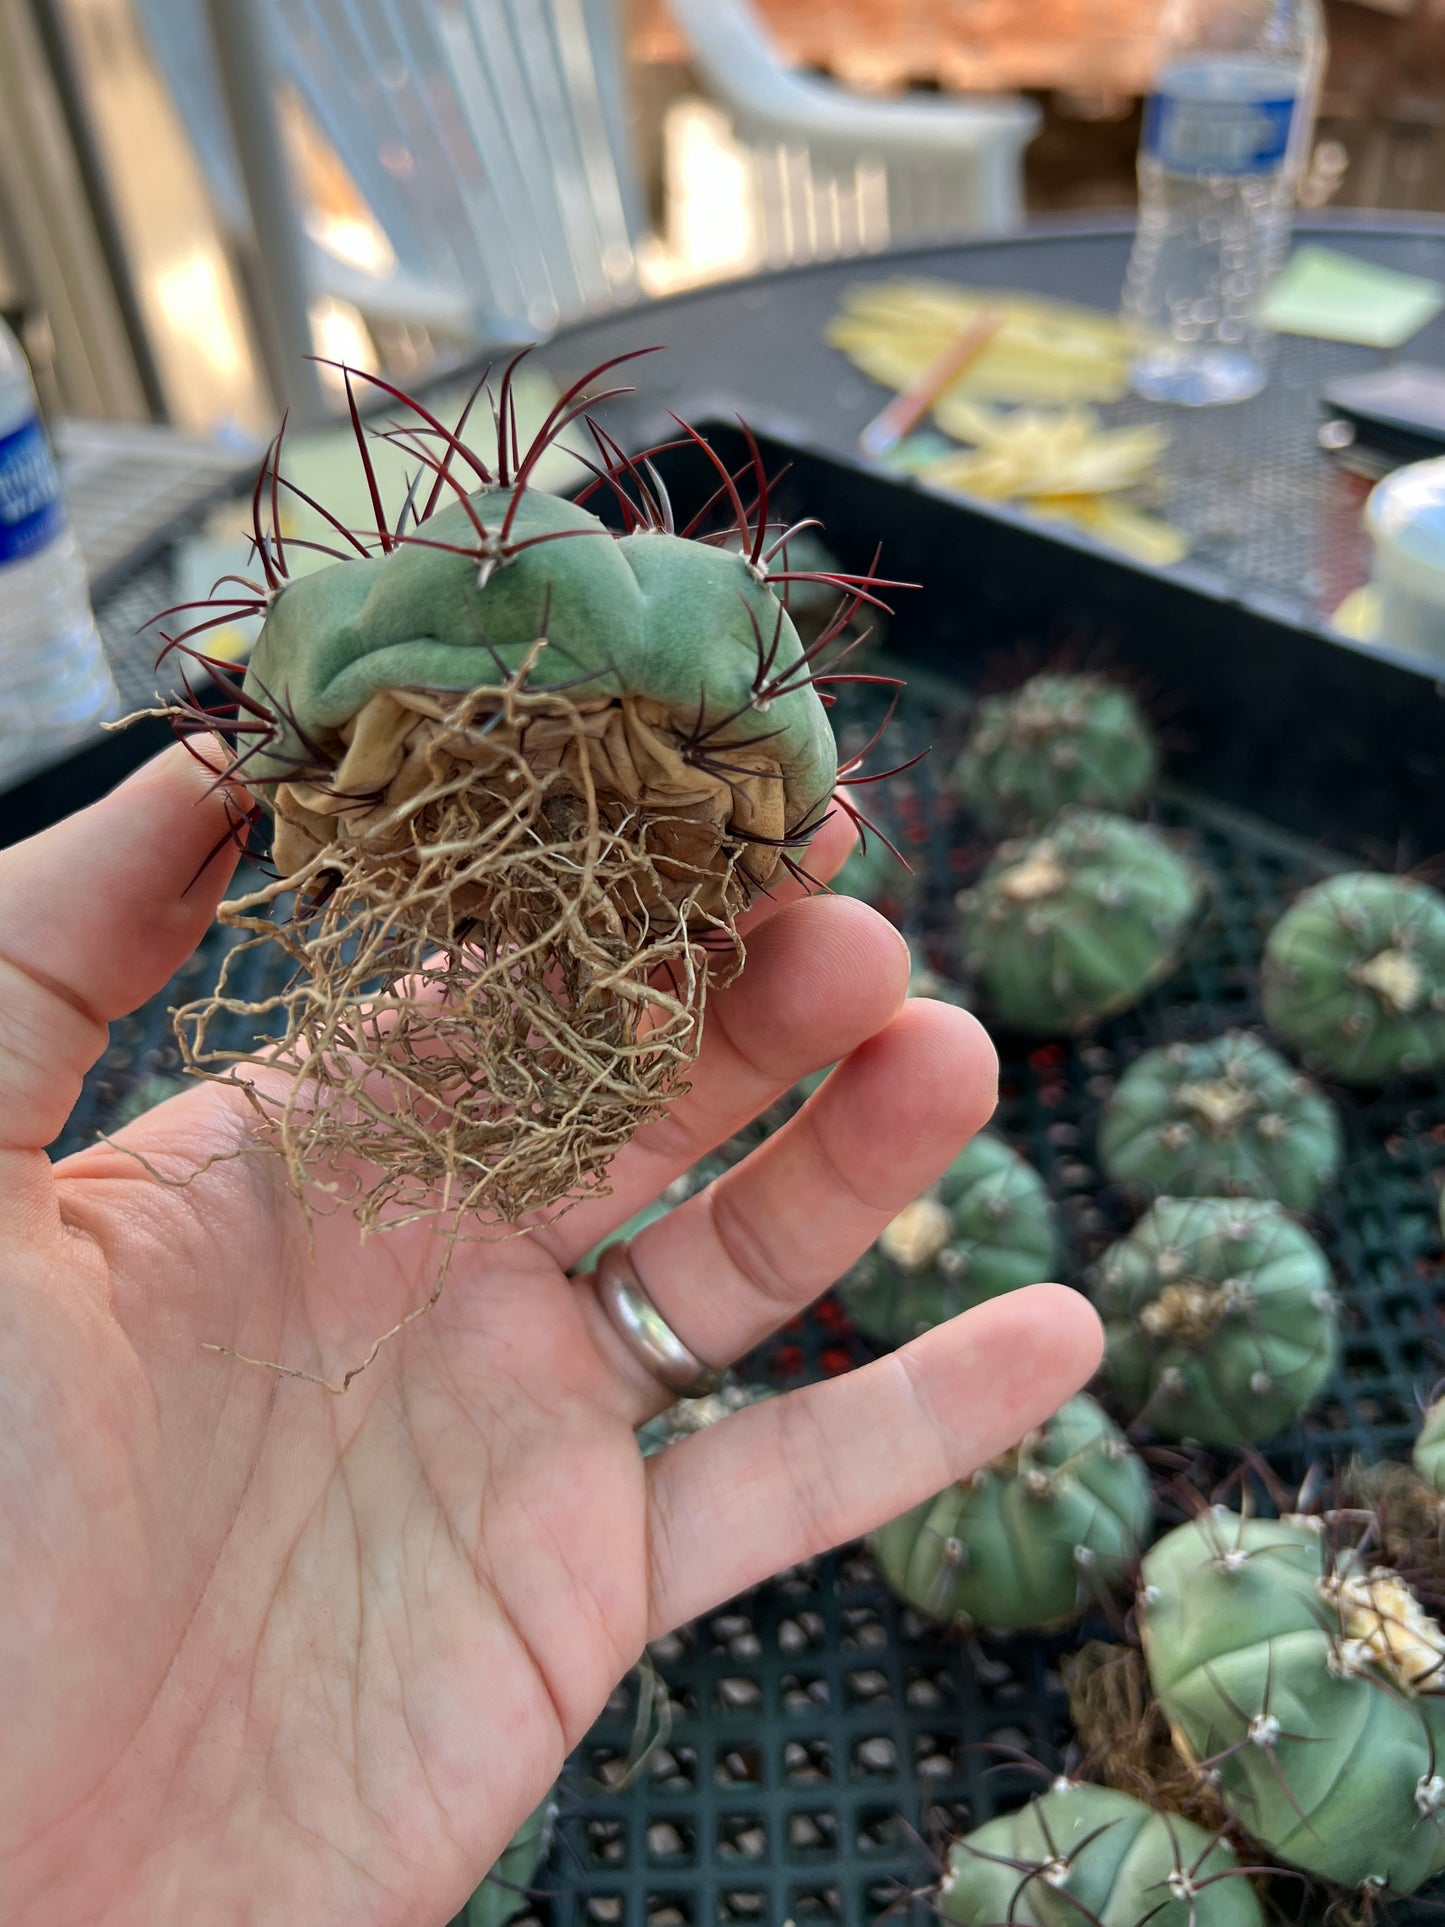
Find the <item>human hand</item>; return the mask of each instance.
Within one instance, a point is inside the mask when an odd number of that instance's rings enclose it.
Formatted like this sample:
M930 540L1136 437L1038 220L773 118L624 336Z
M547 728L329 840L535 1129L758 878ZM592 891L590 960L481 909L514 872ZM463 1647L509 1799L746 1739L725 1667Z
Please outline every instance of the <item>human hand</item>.
M992 1112L994 1056L974 1020L946 1006L904 999L908 961L897 935L867 907L844 898L781 902L753 913L746 972L714 997L690 1092L615 1161L612 1193L525 1237L458 1247L444 1296L339 1397L203 1349L204 1345L331 1370L426 1298L441 1256L423 1225L360 1242L348 1218L321 1219L313 1255L279 1161L253 1145L253 1114L240 1092L200 1085L57 1166L46 1158L115 1019L156 993L203 936L232 865L220 855L185 889L225 825L204 773L172 751L94 807L0 859L0 1572L0 1916L12 1927L163 1927L183 1921L418 1927L449 1917L539 1799L645 1642L786 1565L872 1528L1005 1448L1085 1382L1099 1356L1097 1321L1077 1294L1043 1286L995 1301L856 1373L754 1406L644 1464L632 1431L669 1402L611 1328L590 1286L565 1277L576 1258L810 1069L845 1059L801 1113L742 1164L635 1240L635 1265L661 1311L695 1353L716 1365L738 1358L829 1286ZM841 819L810 858L830 873L847 852Z

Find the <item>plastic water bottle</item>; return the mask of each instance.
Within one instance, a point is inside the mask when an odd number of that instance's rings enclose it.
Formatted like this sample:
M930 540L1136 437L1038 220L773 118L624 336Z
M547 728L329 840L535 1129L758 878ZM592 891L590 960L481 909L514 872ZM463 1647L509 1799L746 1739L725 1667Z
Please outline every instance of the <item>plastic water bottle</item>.
M1124 291L1124 312L1135 333L1134 389L1149 399L1193 405L1239 401L1258 393L1267 382L1267 339L1257 320L1260 301L1285 257L1298 182L1307 160L1325 55L1325 29L1319 0L1168 0L1162 21L1154 91L1148 103L1139 160L1139 222Z
M76 741L116 706L116 692L92 612L85 564L69 521L27 362L11 329L0 319L0 781Z

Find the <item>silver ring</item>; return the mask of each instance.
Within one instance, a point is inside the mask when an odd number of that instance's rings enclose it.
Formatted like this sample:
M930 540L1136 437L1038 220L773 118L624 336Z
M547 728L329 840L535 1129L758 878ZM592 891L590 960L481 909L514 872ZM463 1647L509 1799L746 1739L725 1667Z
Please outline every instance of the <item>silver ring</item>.
M682 1398L700 1398L716 1392L724 1381L725 1374L699 1360L665 1321L638 1278L627 1241L618 1241L606 1247L598 1258L595 1273L596 1292L613 1325L645 1368L667 1389Z

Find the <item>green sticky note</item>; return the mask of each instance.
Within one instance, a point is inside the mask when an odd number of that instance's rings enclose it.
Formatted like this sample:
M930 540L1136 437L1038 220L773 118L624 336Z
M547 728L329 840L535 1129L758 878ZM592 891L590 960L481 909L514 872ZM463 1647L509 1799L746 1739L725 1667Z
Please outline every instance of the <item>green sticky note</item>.
M1434 281L1383 267L1319 246L1301 246L1271 288L1259 312L1263 324L1277 331L1388 349L1402 345L1445 308L1445 287Z

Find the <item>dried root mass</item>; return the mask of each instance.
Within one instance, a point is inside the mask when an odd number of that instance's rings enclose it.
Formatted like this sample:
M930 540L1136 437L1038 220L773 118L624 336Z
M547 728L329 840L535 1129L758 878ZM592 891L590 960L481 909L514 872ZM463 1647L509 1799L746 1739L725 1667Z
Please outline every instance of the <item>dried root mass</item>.
M260 1140L283 1157L293 1187L309 1206L346 1205L367 1232L431 1217L483 1237L596 1189L613 1154L680 1094L698 1048L709 978L742 962L735 920L750 893L740 872L739 816L766 833L780 787L762 752L725 784L682 764L643 703L577 700L526 684L538 651L508 683L454 699L401 691L374 698L347 727L338 768L322 781L286 784L276 794L278 881L222 907L222 921L247 934L229 953L215 993L178 1013L178 1030L191 1069L241 1085L261 1116ZM244 996L245 956L260 945L278 944L294 966L281 989L257 999ZM220 1041L235 1017L275 1036L264 1059Z

